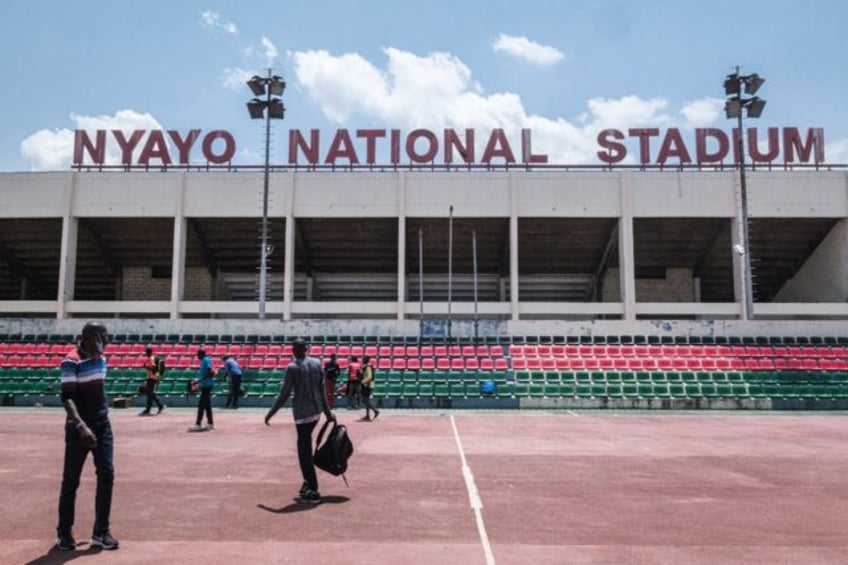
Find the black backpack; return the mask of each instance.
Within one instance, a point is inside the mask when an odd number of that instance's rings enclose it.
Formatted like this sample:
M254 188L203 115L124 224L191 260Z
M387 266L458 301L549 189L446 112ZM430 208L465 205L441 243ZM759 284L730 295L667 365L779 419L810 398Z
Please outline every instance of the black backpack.
M322 440L331 421L327 420L323 425L316 440L316 447L313 460L316 467L335 476L341 475L347 485L345 474L348 464L348 460L354 451L353 444L348 434L346 426L341 425L334 421L323 445Z

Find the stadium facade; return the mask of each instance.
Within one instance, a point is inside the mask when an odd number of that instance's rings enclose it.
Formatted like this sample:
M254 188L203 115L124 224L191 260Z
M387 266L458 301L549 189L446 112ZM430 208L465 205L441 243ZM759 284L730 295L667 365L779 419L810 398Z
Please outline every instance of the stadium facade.
M73 172L0 173L0 331L15 332L77 331L78 318L108 318L128 331L154 327L163 331L208 327L211 319L233 331L276 333L347 333L479 335L519 333L702 333L847 335L848 320L848 172L844 167L812 166L757 167L747 171L749 245L753 282L753 320L746 319L740 171L732 166L561 167L531 163L508 166L273 166L268 178L269 217L267 320L258 321L257 287L264 176L257 168L128 166L114 170L81 167Z

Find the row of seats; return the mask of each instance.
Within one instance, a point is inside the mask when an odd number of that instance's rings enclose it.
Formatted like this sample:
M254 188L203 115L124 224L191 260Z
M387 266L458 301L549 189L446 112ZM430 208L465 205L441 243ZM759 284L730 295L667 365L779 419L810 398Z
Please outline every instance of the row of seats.
M771 358L699 358L695 357L683 358L564 358L513 358L510 366L516 370L583 370L664 370L733 370L737 371L752 370L810 370L837 371L848 370L848 361L844 358L785 358L781 357Z
M608 357L612 358L649 357L655 358L694 357L718 358L723 357L824 357L831 358L848 356L848 347L842 345L794 346L770 345L759 346L755 345L742 346L716 345L699 346L681 345L631 345L510 345L506 351L511 358L580 357Z

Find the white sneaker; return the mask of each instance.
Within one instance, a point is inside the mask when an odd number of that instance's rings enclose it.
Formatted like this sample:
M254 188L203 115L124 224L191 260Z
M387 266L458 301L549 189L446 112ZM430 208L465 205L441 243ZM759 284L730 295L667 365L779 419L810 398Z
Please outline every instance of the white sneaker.
M215 429L214 425L210 424L205 425L202 429L206 431L210 431Z
M197 432L204 431L204 427L196 424L194 425L193 425L188 428L188 432Z

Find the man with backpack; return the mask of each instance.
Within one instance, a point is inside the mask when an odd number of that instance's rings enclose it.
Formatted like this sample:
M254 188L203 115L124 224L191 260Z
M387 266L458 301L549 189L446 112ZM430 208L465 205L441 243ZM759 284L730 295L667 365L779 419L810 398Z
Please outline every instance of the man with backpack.
M303 481L299 494L301 501L316 505L321 501L313 458L312 434L323 413L330 422L336 420L328 404L322 367L319 360L307 355L308 346L304 340L296 339L293 343L294 360L287 367L281 391L274 404L265 416L265 424L270 426L270 420L286 402L293 392L292 411L297 433L297 450Z
M146 408L138 415L143 416L147 416L151 414L151 409L154 402L157 406L157 414L161 413L165 406L160 400L156 394L156 390L165 370L165 365L164 360L155 356L151 347L146 347L145 352L146 358L143 367L147 372L147 376L145 384L146 402Z

